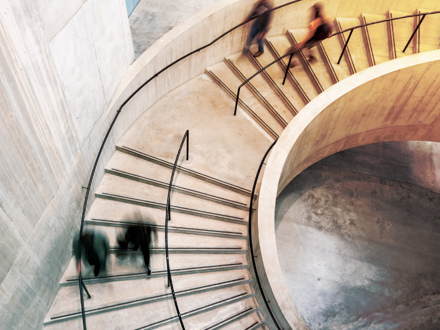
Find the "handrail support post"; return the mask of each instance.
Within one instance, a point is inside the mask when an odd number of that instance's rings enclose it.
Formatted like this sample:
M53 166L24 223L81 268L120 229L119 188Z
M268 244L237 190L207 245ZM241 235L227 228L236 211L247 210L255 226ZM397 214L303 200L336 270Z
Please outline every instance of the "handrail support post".
M241 86L239 86L237 93L235 106L234 115L235 117L237 112L238 103L240 92Z
M294 53L291 53L286 69L282 85L284 85L286 80L287 76L291 63Z
M340 64L340 62L342 58L343 54L344 54L347 47L348 43L349 42L352 35L353 29L351 29L350 32L349 36L345 44L341 54L337 63L338 64Z
M186 153L186 159L188 162L189 158L189 130L186 131L187 136Z
M412 40L414 36L418 30L426 15L427 14L423 15L421 19L413 32L409 40L404 48L402 52L405 52L407 48Z
M87 298L90 299L91 297L91 296L84 283L84 281L80 281L82 282L82 286L87 295Z

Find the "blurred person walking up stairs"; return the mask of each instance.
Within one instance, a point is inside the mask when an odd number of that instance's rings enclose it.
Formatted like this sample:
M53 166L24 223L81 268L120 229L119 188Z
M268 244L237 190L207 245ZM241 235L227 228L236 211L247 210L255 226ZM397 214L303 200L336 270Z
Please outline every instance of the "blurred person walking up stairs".
M308 27L308 31L307 35L304 40L293 46L289 49L287 53L291 53L294 55L299 51L304 49L306 54L305 54L309 62L314 63L318 61L316 57L312 54L311 48L315 46L319 42L331 36L333 30L332 25L328 17L324 14L323 7L322 3L315 3L311 8L311 22ZM292 62L289 67L293 67L297 65L297 62Z
M260 56L264 52L264 48L263 39L269 30L271 21L273 17L273 12L272 14L273 7L269 0L259 0L255 6L254 10L246 17L245 21L250 19L252 17L257 16L251 28L251 30L245 46L243 50L243 54L247 54L250 50L250 46L253 40L257 37L258 47L258 51L253 55L256 57Z

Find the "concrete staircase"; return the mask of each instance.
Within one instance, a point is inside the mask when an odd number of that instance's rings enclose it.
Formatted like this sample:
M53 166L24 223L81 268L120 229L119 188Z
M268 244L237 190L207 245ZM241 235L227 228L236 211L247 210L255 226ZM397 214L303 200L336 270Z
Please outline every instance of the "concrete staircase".
M310 64L301 53L296 67L290 70L286 84L282 85L287 59L280 61L255 78L241 91L238 117L232 117L237 88L248 77L267 64L285 53L288 48L303 38L306 29L287 30L287 34L266 38L266 52L256 59L252 55L230 54L224 61L206 69L206 73L156 103L121 140L95 193L95 199L86 219L86 226L107 233L112 248L107 271L95 279L91 270L85 269L84 281L93 298L84 300L89 329L180 329L166 275L164 231L165 207L172 163L177 151L176 142L182 138L182 126L195 131L195 160L187 165L183 161L174 184L171 202L172 218L169 229L170 264L178 303L186 329L269 329L255 299L255 285L250 272L247 236L248 208L253 176L266 149L301 109L317 95L344 78L369 67L395 58L439 48L440 16L426 16L419 33L404 54L402 50L420 18L409 18L367 27L354 31L341 63L336 64L349 33L325 40L314 50L319 62ZM80 329L82 324L76 271L73 258L60 283L60 289L45 322L46 329ZM116 237L131 222L135 210L140 210L144 218L154 224L158 231L151 260L152 275L147 279L141 253L132 251L118 251ZM335 27L339 31L361 24L409 14L391 11L382 15L365 14L357 18L335 18ZM192 105L181 112L172 108L170 104ZM212 152L217 148L224 152Z

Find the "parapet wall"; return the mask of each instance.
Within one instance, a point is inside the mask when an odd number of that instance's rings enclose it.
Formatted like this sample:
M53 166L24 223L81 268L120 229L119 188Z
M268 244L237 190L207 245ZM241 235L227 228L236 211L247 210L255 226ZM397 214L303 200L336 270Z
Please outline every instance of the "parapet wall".
M106 132L116 112L130 94L144 82L176 59L208 43L227 30L243 21L255 1L245 0L225 0L203 11L164 36L131 65L133 54L124 0L22 1L5 0L0 15L0 68L2 72L0 106L2 115L0 119L0 135L2 162L0 173L2 184L0 192L2 229L0 233L1 249L0 277L2 294L0 300L2 325L6 328L38 328L56 291L58 281L70 256L70 244L65 245L78 227L85 186L94 160ZM247 35L250 23L217 42L212 46L187 58L155 79L132 99L123 110L110 136L97 169L96 184L102 175L104 166L113 153L115 145L122 135L140 115L165 94L203 72L205 68L221 61L225 55L240 51ZM405 11L413 11L417 8L435 9L437 0L385 1L325 0L330 16L356 16L362 12L383 13L390 8ZM276 12L270 35L283 33L287 28L306 27L308 20L308 9L314 1L306 0ZM274 1L278 6L288 1Z
M331 87L313 100L291 121L280 137L269 158L260 189L258 207L258 250L254 252L260 256L258 268L266 272L265 287L275 301L279 302L275 310L284 314L291 328L303 327L303 321L295 318L297 311L294 303L289 296L279 263L275 238L275 209L277 196L289 182L310 165L328 156L343 150L372 143L391 141L423 141L440 142L440 132L438 128L440 121L440 96L438 92L440 82L437 78L440 73L440 50L407 57L381 64L356 74Z

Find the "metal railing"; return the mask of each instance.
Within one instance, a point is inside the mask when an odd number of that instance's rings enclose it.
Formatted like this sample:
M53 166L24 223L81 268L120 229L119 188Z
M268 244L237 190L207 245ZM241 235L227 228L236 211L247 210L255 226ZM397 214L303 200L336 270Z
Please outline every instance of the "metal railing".
M279 325L275 317L269 304L270 303L265 294L263 289L255 262L255 257L253 249L252 232L252 224L253 202L256 188L260 173L264 163L269 153L275 144L276 144L277 140L275 140L267 150L261 161L258 169L256 175L253 186L252 191L250 198L249 211L248 231L249 243L249 247L251 255L251 259L255 275L258 285L260 289L261 295L266 305L268 311L276 326L278 330L283 329Z
M174 61L157 72L137 88L119 107L109 127L101 144L93 165L93 167L89 179L87 187L83 187L86 189L86 194L84 200L80 229L80 238L84 230L85 217L90 191L96 170L99 161L103 150L114 125L122 110L134 96L154 79L162 73L186 58L212 45L225 36L256 18L257 17L252 17L247 20L231 28L209 43L185 55ZM83 289L86 289L82 278L81 270L80 268L79 279L79 285L81 308L83 323L83 328L87 330L86 323L84 304ZM304 0L294 0L274 8L273 11L277 10L292 4L303 1ZM261 70L262 72L266 67Z
M81 219L80 232L80 238L83 232L88 201L90 191L94 177L94 175L104 147L114 125L122 110L125 106L138 92L155 78L168 69L184 59L212 45L225 36L256 18L256 15L230 29L219 36L209 43L185 55L174 61L156 73L142 84L124 101L116 112L116 114L111 123L101 144L93 166L87 187L84 187L86 191ZM85 330L87 329L84 305L83 289L85 286L82 279L81 269L80 267L79 278L79 286L81 307L83 328ZM289 5L303 1L301 0L295 0L274 8L274 11Z
M168 191L166 210L165 227L165 245L166 257L167 271L168 285L171 289L172 294L174 303L177 313L180 324L183 330L185 329L180 311L177 302L171 275L169 259L168 238L168 222L171 221L171 192L173 184L174 177L177 165L183 145L185 141L187 142L186 147L186 160L188 160L189 154L189 130L186 130L181 142L174 164L170 180Z
M415 34L418 30L422 22L426 15L431 15L440 13L440 11L435 11L433 12L415 14L392 18L387 19L369 23L359 25L339 32L334 33L328 38L345 33L350 31L349 37L348 37L338 61L338 65L339 64L346 49L349 41L351 37L353 30L364 27L381 23L397 20L401 19L414 17L418 17L422 16L422 18L416 27L403 51L404 52L413 38ZM285 57L290 56L289 59L282 84L284 85L286 79L288 74L291 61L296 52L292 51L276 59L265 66L253 74L248 78L239 86L237 91L234 112L234 116L236 115L237 111L240 92L241 88L245 85L252 79L259 74L274 64L280 61Z

